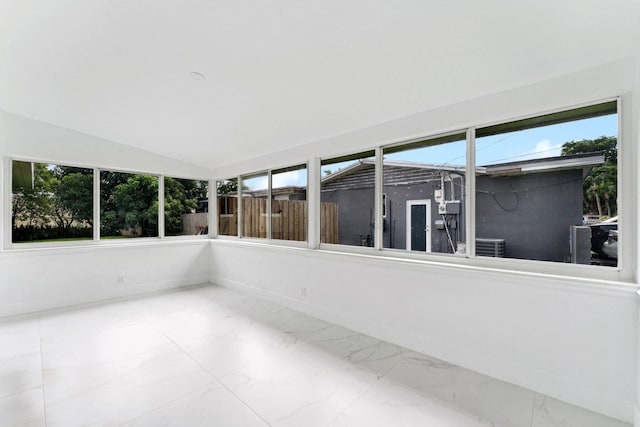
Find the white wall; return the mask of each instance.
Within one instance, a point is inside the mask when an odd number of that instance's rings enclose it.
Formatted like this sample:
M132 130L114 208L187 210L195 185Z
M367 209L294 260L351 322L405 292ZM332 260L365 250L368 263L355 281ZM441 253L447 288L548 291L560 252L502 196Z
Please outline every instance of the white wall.
M640 312L637 321L638 328L637 343L638 343L637 352L638 362L637 366L636 397L634 408L634 426L640 427ZM636 142L636 148L638 145L637 141L640 141L640 94L640 72L637 73L636 80L636 95L633 100L635 119L632 132ZM640 222L640 197L636 196L635 203L636 203L637 221ZM635 182L636 195L638 194L637 189L640 188L640 174L635 177L634 184ZM635 264L640 267L640 251L636 252ZM636 241L640 241L640 226L636 231ZM637 69L640 70L640 53L637 59ZM640 161L640 154L637 154L638 161ZM636 163L636 168L638 168L638 163Z
M565 266L537 263L528 273L505 269L518 265L475 262L473 268L427 262L406 261L305 249L295 249L219 239L212 242L210 278L212 282L245 290L317 316L432 355L460 365L626 421L632 421L636 391L638 308L636 291L638 258L637 239L625 238L621 272L583 273L582 278L550 275ZM620 192L621 231L626 236L638 236L637 193L638 137L637 126L638 68L637 57L624 60L439 109L396 120L359 131L216 170L215 175L221 178L320 157L347 153L381 144L543 113L617 96L622 97L621 160L623 171ZM305 287L307 296L302 298L301 287Z
M0 155L45 161L45 162L96 167L119 170L152 173L188 178L206 178L211 175L211 170L114 142L13 114L0 110ZM177 146L181 141L176 141Z
M0 247L0 317L60 307L156 290L207 282L209 273L208 261L209 245L207 240L170 240L162 242L152 239L98 245L88 242L85 246L43 249L6 250ZM73 164L170 175L180 177L208 178L208 170L112 142L0 111L0 154L4 157L14 157L64 164ZM4 162L0 162L0 175L6 179L0 190L0 204L7 205L7 194L10 190L7 173L3 173ZM5 218L5 209L0 209L0 217L4 222ZM5 223L1 230L7 233Z
M209 254L208 239L188 242L155 242L151 243L133 242L95 247L62 248L20 251L6 251L0 254L0 317L44 310L95 301L208 282L208 266Z

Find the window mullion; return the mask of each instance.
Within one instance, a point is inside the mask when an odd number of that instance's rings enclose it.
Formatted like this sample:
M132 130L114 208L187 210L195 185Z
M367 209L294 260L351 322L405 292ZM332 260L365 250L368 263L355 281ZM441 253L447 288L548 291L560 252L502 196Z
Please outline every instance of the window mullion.
M158 237L161 239L165 238L165 203L165 193L164 189L165 183L165 176L161 175L158 178Z
M475 257L476 222L475 208L476 204L476 179L475 168L476 158L475 135L475 128L469 128L466 133L467 149L466 180L464 188L466 193L465 213L466 235L466 249L465 251L466 257Z
M374 210L375 214L374 219L374 246L376 250L382 250L383 246L383 240L384 234L382 213L383 193L383 166L384 162L382 148L378 146L375 150L375 179L374 183L375 187L375 205Z
M100 215L101 199L101 178L101 172L99 168L94 168L93 171L93 233L93 241L100 241L101 219Z
M209 180L208 183L207 205L208 207L208 238L217 238L219 230L218 226L219 226L217 219L219 215L218 208L218 200L217 181L213 180Z
M272 173L269 169L267 179L268 186L267 190L266 213L266 235L267 239L272 239Z
M237 195L238 199L237 206L238 213L237 214L237 228L238 226L237 235L239 237L244 237L243 228L244 219L243 194L242 187L243 189L243 180L242 176L238 176L237 181L238 182L237 187Z
M321 217L322 215L321 211L322 207L321 202L321 169L320 158L316 157L309 162L308 171L307 197L308 203L307 207L308 211L308 248L317 250L320 246L320 237Z

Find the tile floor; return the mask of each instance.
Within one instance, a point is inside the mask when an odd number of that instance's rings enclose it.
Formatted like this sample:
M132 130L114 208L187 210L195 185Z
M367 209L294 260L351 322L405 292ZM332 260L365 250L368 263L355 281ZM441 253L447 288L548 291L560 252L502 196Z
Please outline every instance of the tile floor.
M0 321L0 426L266 426L407 426L620 427L628 425L575 407L513 385L507 384L386 342L224 288L209 285Z

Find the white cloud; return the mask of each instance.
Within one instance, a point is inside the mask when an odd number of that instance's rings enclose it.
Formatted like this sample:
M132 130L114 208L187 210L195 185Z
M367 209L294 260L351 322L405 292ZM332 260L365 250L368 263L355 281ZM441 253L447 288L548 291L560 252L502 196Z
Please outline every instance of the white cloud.
M273 175L272 179L274 188L284 187L291 186L297 186L306 185L306 179L302 179L307 177L301 175L300 171L296 170Z
M520 155L513 158L514 161L528 160L533 159L560 156L561 154L563 144L553 144L548 139L538 141L532 151L526 154Z
M542 140L537 143L535 147L535 152L538 156L536 157L547 157L560 156L561 154L563 144L553 144L548 140Z

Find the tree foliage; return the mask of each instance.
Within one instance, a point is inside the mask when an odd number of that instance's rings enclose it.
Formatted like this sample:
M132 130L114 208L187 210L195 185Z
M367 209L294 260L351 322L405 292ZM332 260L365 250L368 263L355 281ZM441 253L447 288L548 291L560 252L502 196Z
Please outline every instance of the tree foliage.
M562 155L582 154L599 152L604 154L605 160L602 165L594 167L589 174L584 180L583 189L584 212L587 214L596 214L601 217L606 216L611 217L617 215L617 139L616 137L606 136L602 136L592 140L571 141L563 144L562 151Z
M207 189L206 182L182 179L170 178L165 178L165 230L167 234L178 234L183 231L183 225L181 217L182 214L196 212L198 201L207 198Z
M220 195L224 195L232 193L236 193L238 190L238 183L237 179L229 179L231 180L218 181L217 184L217 194Z
M45 164L33 164L32 169L32 182L27 186L22 186L15 190L12 197L12 224L21 224L32 227L45 227L56 221L56 209L55 202L51 197L55 188L57 187L58 181Z
M142 236L158 236L158 231L157 227L158 219L158 178L154 176L139 174L134 174L127 178L126 182L118 184L114 189L112 194L112 198L116 213L114 220L119 229L131 229L135 230L141 228Z
M55 202L62 208L63 214L70 218L70 224L77 223L93 226L93 171L86 169L76 168L61 166L56 166L52 171L53 175L58 179L53 190Z
M13 188L12 209L13 241L29 241L45 238L90 237L93 224L93 170L73 167L32 163L32 181ZM151 175L102 171L100 177L100 223L102 236L119 236L122 230L141 231L142 236L158 236L158 192L159 178ZM182 214L195 212L199 201L207 197L207 182L202 181L167 178L165 180L165 225L168 234L182 232Z

